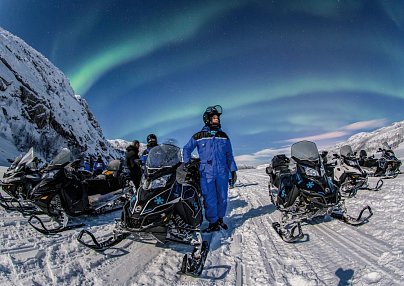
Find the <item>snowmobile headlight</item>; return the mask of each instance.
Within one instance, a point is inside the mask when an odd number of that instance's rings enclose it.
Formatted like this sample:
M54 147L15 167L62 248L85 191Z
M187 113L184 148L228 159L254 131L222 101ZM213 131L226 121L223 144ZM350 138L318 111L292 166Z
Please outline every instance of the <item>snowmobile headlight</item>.
M319 172L316 169L305 166L303 166L303 170L304 169L306 175L314 177L318 177L319 176Z
M59 170L55 170L47 172L42 175L42 179L51 179L55 176L58 171Z
M165 187L170 177L170 175L166 175L152 181L150 185L150 188L153 189Z

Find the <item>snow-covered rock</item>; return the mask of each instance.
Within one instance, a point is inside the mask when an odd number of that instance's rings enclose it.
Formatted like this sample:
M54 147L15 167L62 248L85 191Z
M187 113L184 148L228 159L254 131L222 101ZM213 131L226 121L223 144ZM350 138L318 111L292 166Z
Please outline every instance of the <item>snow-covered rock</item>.
M33 146L38 156L50 161L60 148L67 147L71 149L74 155L78 156L83 153L101 155L107 159L119 157L123 155L116 151L104 137L99 124L91 112L85 100L75 94L68 80L62 72L53 65L50 61L19 38L0 28L0 158L0 165L7 164L6 159L13 158L20 153L24 152Z
M332 150L339 152L339 148L344 145L350 145L354 151L366 150L368 154L372 154L376 152L380 148L385 141L391 146L393 150L399 149L400 144L404 143L404 121L399 121L401 122L396 122L389 126L383 127L374 131L370 132L364 132L358 133L352 136L346 141L342 143L337 144Z
M125 152L126 152L126 149L132 142L124 140L125 139L109 139L108 141L113 148L120 151ZM139 152L140 153L142 153L147 147L147 145L143 143L140 143Z

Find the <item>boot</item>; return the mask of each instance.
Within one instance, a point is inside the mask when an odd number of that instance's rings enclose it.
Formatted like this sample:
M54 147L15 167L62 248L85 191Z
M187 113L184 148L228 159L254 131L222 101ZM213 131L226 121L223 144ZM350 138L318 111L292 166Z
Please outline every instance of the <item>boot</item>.
M209 233L217 231L221 230L220 229L219 220L214 223L209 223L209 226L205 229L201 231L204 233Z
M219 226L225 230L229 229L228 228L227 223L226 225L223 221L223 218L219 218L218 220Z

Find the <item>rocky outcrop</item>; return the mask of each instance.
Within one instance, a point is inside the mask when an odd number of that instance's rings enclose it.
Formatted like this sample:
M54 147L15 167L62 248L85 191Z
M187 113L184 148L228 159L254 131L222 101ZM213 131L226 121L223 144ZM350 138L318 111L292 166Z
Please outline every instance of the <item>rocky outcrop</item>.
M105 159L118 158L123 154L116 151L104 137L99 124L89 109L87 102L79 96L75 95L73 90L64 74L42 55L17 37L0 28L0 136L3 142L8 142L15 147L17 151L24 152L33 146L38 155L48 161L63 147L67 147L72 150L74 155L79 156L84 153L96 155L102 155ZM10 159L14 154L10 154Z

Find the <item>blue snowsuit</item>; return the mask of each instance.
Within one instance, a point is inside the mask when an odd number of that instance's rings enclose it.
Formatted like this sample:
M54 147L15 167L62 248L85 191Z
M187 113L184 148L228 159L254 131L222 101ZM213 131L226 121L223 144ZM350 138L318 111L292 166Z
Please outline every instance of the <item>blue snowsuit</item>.
M140 162L142 166L145 166L147 159L149 153L152 148L156 146L151 146L153 147L147 147L147 149L145 149L140 157Z
M79 170L84 170L90 172L91 172L91 166L89 161L86 157L84 160L83 158L80 164Z
M191 157L191 154L196 147L200 158L200 181L202 194L204 199L206 219L211 223L215 223L218 219L225 216L227 206L228 186L229 171L237 171L237 167L233 157L232 149L230 140L226 133L220 129L216 130L212 130L208 126L204 126L202 130L193 135L187 144L183 147L183 157L184 163L188 163Z
M93 168L93 172L96 174L101 174L106 168L106 166L104 162L102 162L96 161L95 163L94 161Z

